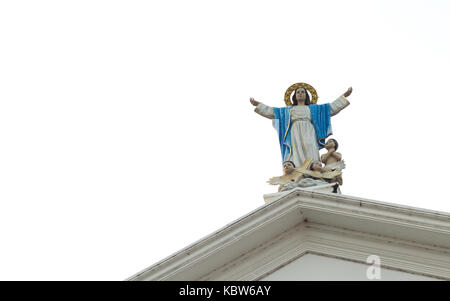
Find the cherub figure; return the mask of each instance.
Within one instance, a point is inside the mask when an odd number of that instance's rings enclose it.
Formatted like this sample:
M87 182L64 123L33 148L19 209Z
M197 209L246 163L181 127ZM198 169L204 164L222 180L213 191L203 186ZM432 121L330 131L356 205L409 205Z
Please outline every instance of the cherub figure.
M340 170L330 171L324 171L321 161L314 161L311 159L306 159L301 166L296 168L294 163L291 161L285 161L283 164L283 176L273 177L267 181L270 184L275 185L279 185L278 192L290 190L297 187L305 187L316 186L320 185L327 184L342 172Z
M332 138L327 140L325 147L328 151L327 153L321 156L321 161L325 164L324 171L334 171L338 170L341 171L345 168L345 164L340 153L336 151L338 147L338 142L334 139ZM343 183L342 176L340 173L337 177L330 182L336 182L340 185L344 184Z
M321 162L317 161L313 161L310 166L310 170L314 171L312 172L321 173L323 171L322 164Z
M335 178L336 176L340 175L341 171L339 170L334 170L330 171L324 169L321 162L319 161L312 161L310 165L309 164L309 169L306 169L302 167L299 167L298 170L302 173L304 178L310 178L317 179L329 182Z
M298 178L302 176L302 174L295 168L295 164L291 161L285 161L283 164L283 174L282 176L274 177L270 178L267 182L270 184L275 185L280 185L278 189L279 192L282 191L288 190L294 188L296 182L297 182Z
M318 161L314 161L310 160L298 169L303 171L302 175L297 181L297 186L302 187L320 186L321 185L327 184L329 183L325 180L328 176L329 175L323 173L322 163ZM308 170L303 170L305 166L309 166Z

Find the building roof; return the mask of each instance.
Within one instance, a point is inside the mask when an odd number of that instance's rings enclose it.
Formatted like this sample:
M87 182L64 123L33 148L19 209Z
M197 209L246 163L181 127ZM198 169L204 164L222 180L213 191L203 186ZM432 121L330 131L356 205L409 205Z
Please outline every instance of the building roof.
M218 230L131 277L127 280L260 280L305 254L311 253L358 262L365 263L368 256L374 254L380 256L383 267L395 270L441 279L450 280L450 214L441 212L376 201L339 194L297 189L273 195L271 201Z

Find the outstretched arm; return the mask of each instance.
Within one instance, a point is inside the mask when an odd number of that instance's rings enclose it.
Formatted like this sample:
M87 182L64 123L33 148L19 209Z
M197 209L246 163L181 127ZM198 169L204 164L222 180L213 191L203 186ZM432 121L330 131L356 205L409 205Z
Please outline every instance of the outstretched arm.
M352 91L352 87L349 87L347 91L342 95L345 97L347 97L351 95Z
M274 119L275 117L274 112L272 107L264 105L263 103L257 101L253 98L250 98L250 102L252 105L256 107L254 111L262 116L270 119Z
M335 102L330 103L330 115L333 116L340 112L343 109L347 107L350 103L347 99L346 97L350 96L352 92L352 87L350 87L344 94L334 101Z
M261 103L257 101L252 97L250 97L250 102L253 106L257 106Z

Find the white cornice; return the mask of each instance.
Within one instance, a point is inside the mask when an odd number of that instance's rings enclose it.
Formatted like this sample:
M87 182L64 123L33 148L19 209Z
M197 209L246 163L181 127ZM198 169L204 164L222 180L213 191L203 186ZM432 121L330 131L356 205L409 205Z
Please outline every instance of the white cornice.
M306 223L293 228L276 239L259 247L230 263L204 276L199 280L259 280L304 255L310 253L357 262L365 264L368 255L376 255L381 258L382 268L408 272L438 279L450 279L450 252L437 249L431 249L427 246L400 240L346 230L322 225Z
M259 279L282 263L283 259L270 261L268 257L258 263L260 267L253 265L247 260L250 265L246 271L233 268L243 258L252 252L264 254L263 250L276 255L281 254L274 251L283 244L282 239L292 235L299 239L303 239L301 244L297 241L296 250L287 248L288 253L279 257L289 260L306 252L314 252L348 259L360 262L365 260L366 251L339 247L339 243L330 244L331 238L324 239L324 229L328 226L328 234L333 229L335 237L357 237L372 240L376 237L382 240L377 246L377 250L384 254L384 262L392 268L441 278L450 279L450 265L448 261L450 248L450 214L375 201L338 194L325 193L296 189L259 208L206 237L133 276L127 280L181 280L220 279L227 274L227 280L246 279ZM400 260L392 253L383 253L387 241L391 245L401 245ZM414 254L409 260L399 263L408 250ZM439 264L444 265L440 271ZM241 267L247 266L240 262Z

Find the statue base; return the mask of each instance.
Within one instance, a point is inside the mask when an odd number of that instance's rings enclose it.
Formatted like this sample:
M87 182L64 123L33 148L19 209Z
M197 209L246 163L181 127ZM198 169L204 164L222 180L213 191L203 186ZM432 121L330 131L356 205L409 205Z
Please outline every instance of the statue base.
M300 190L309 191L315 191L319 192L332 193L341 194L340 186L336 183L331 183L329 184L315 186L304 188L299 188L301 187L295 188ZM263 194L264 202L266 203L270 202L283 196L288 194L293 191L293 189L291 190L268 194Z

